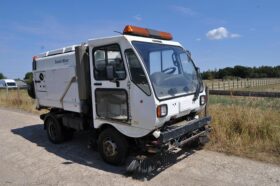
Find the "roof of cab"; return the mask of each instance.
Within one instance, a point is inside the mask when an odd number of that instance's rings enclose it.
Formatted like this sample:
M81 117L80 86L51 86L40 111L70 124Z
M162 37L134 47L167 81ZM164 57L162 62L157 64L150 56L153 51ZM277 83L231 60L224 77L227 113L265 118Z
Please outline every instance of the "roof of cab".
M164 44L166 45L181 46L182 48L181 44L175 41L171 40L164 40L147 37L136 36L130 35L119 35L115 36L99 38L96 38L90 39L85 43L82 44L89 45L99 45L103 43L106 45L106 43L112 42L120 40L125 39L130 42L135 41L147 42L151 43ZM36 55L36 58L42 58L59 54L67 53L70 52L75 51L75 47L78 46L83 45L81 44L79 45L73 45L57 49L53 50L47 51L43 53Z

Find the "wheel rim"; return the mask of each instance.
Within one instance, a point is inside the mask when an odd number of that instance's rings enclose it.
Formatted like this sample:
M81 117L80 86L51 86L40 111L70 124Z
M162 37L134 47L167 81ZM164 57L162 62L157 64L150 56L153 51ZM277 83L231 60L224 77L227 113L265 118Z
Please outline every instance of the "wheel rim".
M54 123L55 122L51 119L49 119L49 124L48 122L49 128L48 126L49 130L49 134L52 140L53 138L53 141L56 137L56 129Z
M112 140L108 138L105 140L104 139L103 145L103 149L105 156L110 157L115 156L117 153L117 147L116 143Z

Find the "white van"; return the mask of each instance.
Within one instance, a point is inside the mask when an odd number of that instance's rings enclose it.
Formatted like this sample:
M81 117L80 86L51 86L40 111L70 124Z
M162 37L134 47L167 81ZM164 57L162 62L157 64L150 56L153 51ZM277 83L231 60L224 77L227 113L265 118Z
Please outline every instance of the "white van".
M0 82L0 87L7 88L17 88L17 84L16 84L15 80L11 79L1 79Z

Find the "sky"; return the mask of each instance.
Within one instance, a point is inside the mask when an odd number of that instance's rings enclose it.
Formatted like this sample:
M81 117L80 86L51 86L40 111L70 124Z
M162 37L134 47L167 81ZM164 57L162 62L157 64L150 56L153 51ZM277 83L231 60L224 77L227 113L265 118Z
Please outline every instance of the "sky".
M186 49L190 50L195 63L203 71L235 66L240 65L252 67L265 65L272 66L280 65L280 1L276 0L215 0L209 1L193 0L129 1L108 1L81 0L77 1L63 0L50 0L46 1L32 0L1 0L0 5L0 70L7 78L23 78L26 72L32 71L32 56L46 51L84 42L91 38L94 38L117 35L114 31L122 32L123 28L129 24L168 32L172 33L174 40L179 41Z

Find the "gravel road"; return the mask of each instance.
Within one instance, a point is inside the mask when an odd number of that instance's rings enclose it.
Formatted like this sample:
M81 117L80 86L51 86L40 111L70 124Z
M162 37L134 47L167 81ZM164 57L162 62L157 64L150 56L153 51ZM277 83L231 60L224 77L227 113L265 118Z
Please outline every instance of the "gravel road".
M2 109L0 109L0 185L101 185L169 185L267 185L280 185L280 167L250 160L203 150L183 154L177 162L147 180L125 175L125 167L117 167L111 166L103 162L97 152L87 148L87 136L85 133L76 135L72 141L63 144L55 145L51 144L48 140L41 121L38 116L26 113Z

